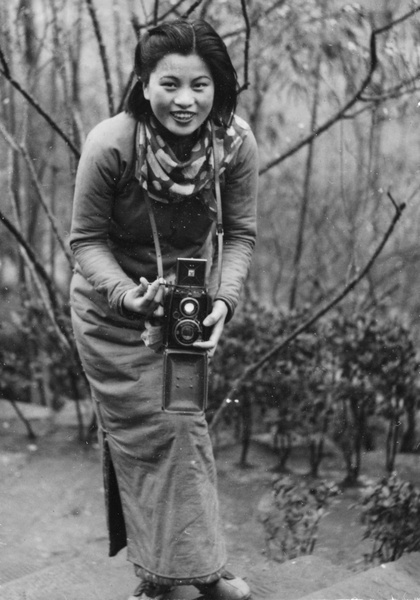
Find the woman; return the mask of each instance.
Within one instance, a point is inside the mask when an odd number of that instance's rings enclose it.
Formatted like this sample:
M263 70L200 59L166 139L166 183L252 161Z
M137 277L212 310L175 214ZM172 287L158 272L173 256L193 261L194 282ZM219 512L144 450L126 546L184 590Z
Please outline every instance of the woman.
M214 306L204 322L212 331L208 340L194 343L213 354L225 322L232 317L249 266L255 239L255 207L257 180L257 153L255 139L246 123L234 115L237 92L237 78L223 41L207 22L179 20L157 26L146 33L136 47L135 70L138 80L130 95L126 111L97 125L87 138L78 169L70 244L77 262L71 290L72 316L75 336L97 411L102 445L111 557L127 544L128 555L141 582L132 598L162 597L175 585L195 585L206 600L245 600L251 596L246 583L224 571L226 557L218 510L215 467L205 416L201 413L189 415L171 414L161 410L163 359L148 336L154 316L159 316L166 285L157 272L160 259L166 283L173 280L176 258L206 258L211 266L207 275ZM216 204L215 163L220 179L224 236L221 280L217 275L217 259L212 266ZM153 235L151 218L156 224L158 242Z

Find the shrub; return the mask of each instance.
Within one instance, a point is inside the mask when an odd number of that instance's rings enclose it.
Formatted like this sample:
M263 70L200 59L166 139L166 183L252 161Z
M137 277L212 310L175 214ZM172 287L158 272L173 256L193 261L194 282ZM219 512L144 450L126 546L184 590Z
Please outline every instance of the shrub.
M24 299L19 307L11 313L11 325L14 331L6 334L0 324L0 394L9 400L33 401L33 396L42 404L46 404L55 409L60 408L64 397L77 399L86 394L85 382L78 358L71 349L64 348L60 345L56 332L42 306L36 299ZM62 314L66 327L70 330L69 316Z
M395 561L405 552L411 552L420 551L420 490L416 489L412 483L400 480L395 473L389 477L382 480L379 484L365 491L362 503L362 521L366 526L364 539L373 538L373 546L370 554L364 557L368 563Z
M287 476L276 481L273 486L273 493L270 504L267 508L261 510L260 520L264 526L267 553L269 558L281 562L303 555L312 553L316 543L320 519L325 515L331 499L339 491L336 486L322 481L310 487L303 481L299 481Z

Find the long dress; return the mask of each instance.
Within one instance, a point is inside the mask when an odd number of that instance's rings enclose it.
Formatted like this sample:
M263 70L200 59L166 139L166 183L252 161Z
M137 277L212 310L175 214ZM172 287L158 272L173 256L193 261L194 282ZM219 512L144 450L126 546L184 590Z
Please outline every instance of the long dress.
M161 410L163 357L145 346L141 337L144 327L143 318L132 319L121 309L121 298L143 275L152 282L156 276L156 258L151 229L143 194L134 175L136 122L128 113L122 113L99 124L88 136L78 168L70 244L77 260L71 288L72 321L76 342L97 411L103 460L106 503L111 557L127 545L128 556L140 577L162 584L181 584L209 582L218 578L226 560L224 538L219 516L216 469L206 421L203 414L180 415L169 414ZM243 141L222 179L222 196L224 227L224 257L221 287L216 291L214 268L209 275L210 291L229 305L229 319L233 313L250 263L255 237L255 204L257 181L257 156L255 139L243 120L237 119L234 125ZM154 210L161 241L165 272L169 273L179 256L212 258L212 217L196 199L171 205L154 202Z

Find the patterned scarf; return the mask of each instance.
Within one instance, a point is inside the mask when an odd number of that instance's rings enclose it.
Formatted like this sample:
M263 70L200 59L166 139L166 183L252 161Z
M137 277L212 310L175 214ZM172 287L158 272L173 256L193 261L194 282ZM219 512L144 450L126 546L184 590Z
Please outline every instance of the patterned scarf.
M152 199L165 203L180 202L189 198L201 199L212 213L216 214L216 202L214 192L214 153L212 139L212 126L215 126L216 149L219 160L219 171L220 175L224 172L243 142L243 138L248 128L247 124L236 116L231 126L227 129L213 125L209 119L201 127L197 141L193 147L189 158L185 161L180 161L162 136L154 118L150 117L140 122L138 127L137 142L138 157L136 171L136 176L141 186Z

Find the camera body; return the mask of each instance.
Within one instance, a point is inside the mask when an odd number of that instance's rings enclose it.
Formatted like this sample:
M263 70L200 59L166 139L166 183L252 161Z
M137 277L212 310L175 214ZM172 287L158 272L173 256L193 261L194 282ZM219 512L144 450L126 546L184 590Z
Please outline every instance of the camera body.
M204 327L202 323L211 310L211 299L205 287L206 259L195 259L177 258L177 265L176 282L169 290L165 297L164 308L164 343L167 348L178 349L184 349L188 348L192 351L196 351L192 344L197 341L207 341L210 334L210 328Z
M206 259L193 259L177 258L176 283L168 289L164 303L164 363L162 409L167 412L182 414L190 414L204 411L207 404L208 382L208 356L207 351L193 346L195 341L204 341L208 340L211 328L203 327L203 320L211 311L211 299L207 292L205 285Z

